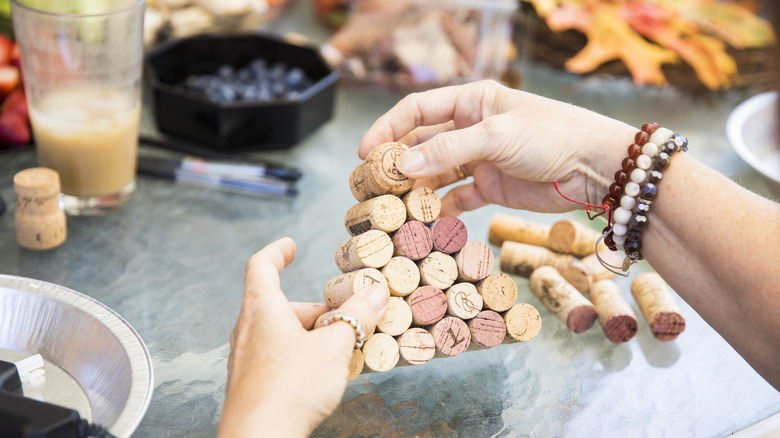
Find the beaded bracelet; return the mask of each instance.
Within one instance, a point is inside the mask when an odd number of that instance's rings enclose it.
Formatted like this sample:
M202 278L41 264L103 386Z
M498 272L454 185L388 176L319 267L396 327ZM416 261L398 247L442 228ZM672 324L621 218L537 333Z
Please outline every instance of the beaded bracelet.
M657 185L663 177L662 172L669 166L671 155L679 151L688 152L688 140L683 136L661 127L656 123L645 123L635 136L634 143L628 147L628 157L621 162L621 169L616 172L613 183L609 186L608 193L602 200L602 205L597 205L573 199L562 193L556 180L554 186L557 192L567 200L583 205L590 219L606 214L607 224L599 241L603 240L611 251L624 250L627 254L622 266L612 266L596 255L603 266L612 272L621 275L626 275L612 269L620 269L626 273L631 264L644 258L641 252L641 233L647 226L647 215L658 190ZM593 208L604 210L597 214L591 214Z
M688 152L688 142L686 138L654 123L646 123L635 136L635 143L628 147L628 157L622 161L622 169L616 173L615 179L603 201L604 206L610 210L607 227L603 230L604 242L609 249L615 251L622 248L626 253L626 258L623 263L622 270L627 271L630 264L644 258L641 251L641 233L647 226L647 215L658 190L657 185L663 176L662 171L669 166L671 155L679 151ZM619 206L615 208L619 201Z

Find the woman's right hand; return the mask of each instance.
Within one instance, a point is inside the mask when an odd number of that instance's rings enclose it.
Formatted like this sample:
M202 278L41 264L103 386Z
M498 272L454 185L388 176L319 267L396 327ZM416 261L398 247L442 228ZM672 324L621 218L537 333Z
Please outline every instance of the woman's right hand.
M363 160L375 146L385 142L399 141L413 147L398 159L399 169L409 177L421 180L421 184L437 189L459 181L455 169L458 165L473 181L450 190L442 199L442 215L456 215L491 203L513 208L552 213L574 210L579 205L560 197L551 182L558 180L561 191L571 198L600 205L609 185L638 129L585 109L503 86L493 81L481 81L460 86L446 87L408 95L373 124L361 141L359 155Z

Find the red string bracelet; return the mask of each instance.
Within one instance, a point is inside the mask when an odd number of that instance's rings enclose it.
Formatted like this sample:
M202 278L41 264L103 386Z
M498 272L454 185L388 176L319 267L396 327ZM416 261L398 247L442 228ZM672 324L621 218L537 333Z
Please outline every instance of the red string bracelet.
M562 197L572 202L582 205L584 205L589 219L592 220L606 213L608 214L607 219L610 224L611 222L611 210L610 206L606 204L600 205L592 204L574 199L569 197L562 193L559 187L559 181L555 180L553 183L556 190ZM596 214L592 214L592 208L600 209L604 210L601 212Z

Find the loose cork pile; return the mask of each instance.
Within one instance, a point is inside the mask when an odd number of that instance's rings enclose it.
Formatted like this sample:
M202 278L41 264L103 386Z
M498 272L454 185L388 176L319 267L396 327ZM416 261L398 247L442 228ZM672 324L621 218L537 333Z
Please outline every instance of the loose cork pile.
M441 202L436 192L425 187L413 188L415 181L404 176L396 168L396 160L408 147L399 143L386 143L376 147L350 174L350 189L358 203L348 210L344 222L350 237L337 248L334 261L342 273L330 279L325 286L323 295L326 304L333 310L366 286L377 284L387 287L391 295L387 310L360 350L354 351L349 378L353 379L363 372L383 372L402 365L421 365L436 357L451 357L470 350L494 347L502 343L530 341L541 330L541 318L536 308L526 303L517 303L517 286L513 279L504 273L493 273L494 255L486 244L468 240L468 233L462 221L456 217L440 216ZM331 312L327 312L314 323L316 329Z
M617 276L600 264L598 257L612 265L620 265L621 257L601 244L597 247L599 233L571 220L561 220L550 226L503 214L495 214L490 224L489 243L501 247L500 268L503 272L528 278L530 291L559 319L574 333L583 333L598 320L607 338L614 343L627 342L636 335L638 328L637 318L616 283L612 279ZM685 329L685 321L666 284L658 274L646 271L632 281L631 292L654 336L661 341L673 340Z

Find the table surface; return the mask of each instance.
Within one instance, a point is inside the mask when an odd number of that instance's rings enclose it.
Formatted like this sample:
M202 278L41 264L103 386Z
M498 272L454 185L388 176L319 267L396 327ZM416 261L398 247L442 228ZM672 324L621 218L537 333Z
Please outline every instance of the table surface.
M0 273L28 277L66 286L98 299L124 317L142 336L154 360L155 386L151 404L134 436L214 436L223 403L229 336L241 304L244 263L255 252L278 237L290 236L298 243L298 257L282 274L282 286L290 300L322 301L323 285L339 272L334 263L335 248L348 238L343 222L344 213L355 203L348 187L348 175L359 162L356 151L361 136L373 121L403 96L388 91L340 87L332 120L292 149L250 154L286 162L303 170L298 196L281 199L260 199L185 186L139 175L135 194L124 208L102 217L68 217L68 241L54 251L36 252L20 248L15 241L13 206L0 218ZM507 345L383 373L362 375L348 385L341 407L314 432L313 437L373 436L723 436L741 430L780 411L780 394L762 379L693 309L675 295L688 325L676 342L655 341L641 316L638 336L624 345L609 343L598 324L579 336L568 331L527 289L527 280L515 276L520 298L540 310L544 323L538 338L526 343ZM633 87L628 81L605 78L583 79L520 59L515 66L523 76L525 90L578 104L636 125L653 120L689 136L692 155L760 194L770 196L769 186L731 151L725 136L725 122L731 110L749 93L729 93L697 99L671 90ZM471 239L486 242L490 219L495 212L509 213L549 224L563 217L489 207L462 215ZM0 153L0 194L8 203L13 201L12 177L17 171L37 165L34 150ZM312 31L308 25L289 20L276 23L269 31ZM628 280L620 279L619 285L639 316L639 310L630 295ZM144 112L143 130L155 133L148 105ZM143 151L178 156L172 152L141 146ZM293 14L309 13L308 6L294 6ZM583 214L573 213L566 216L584 221Z

